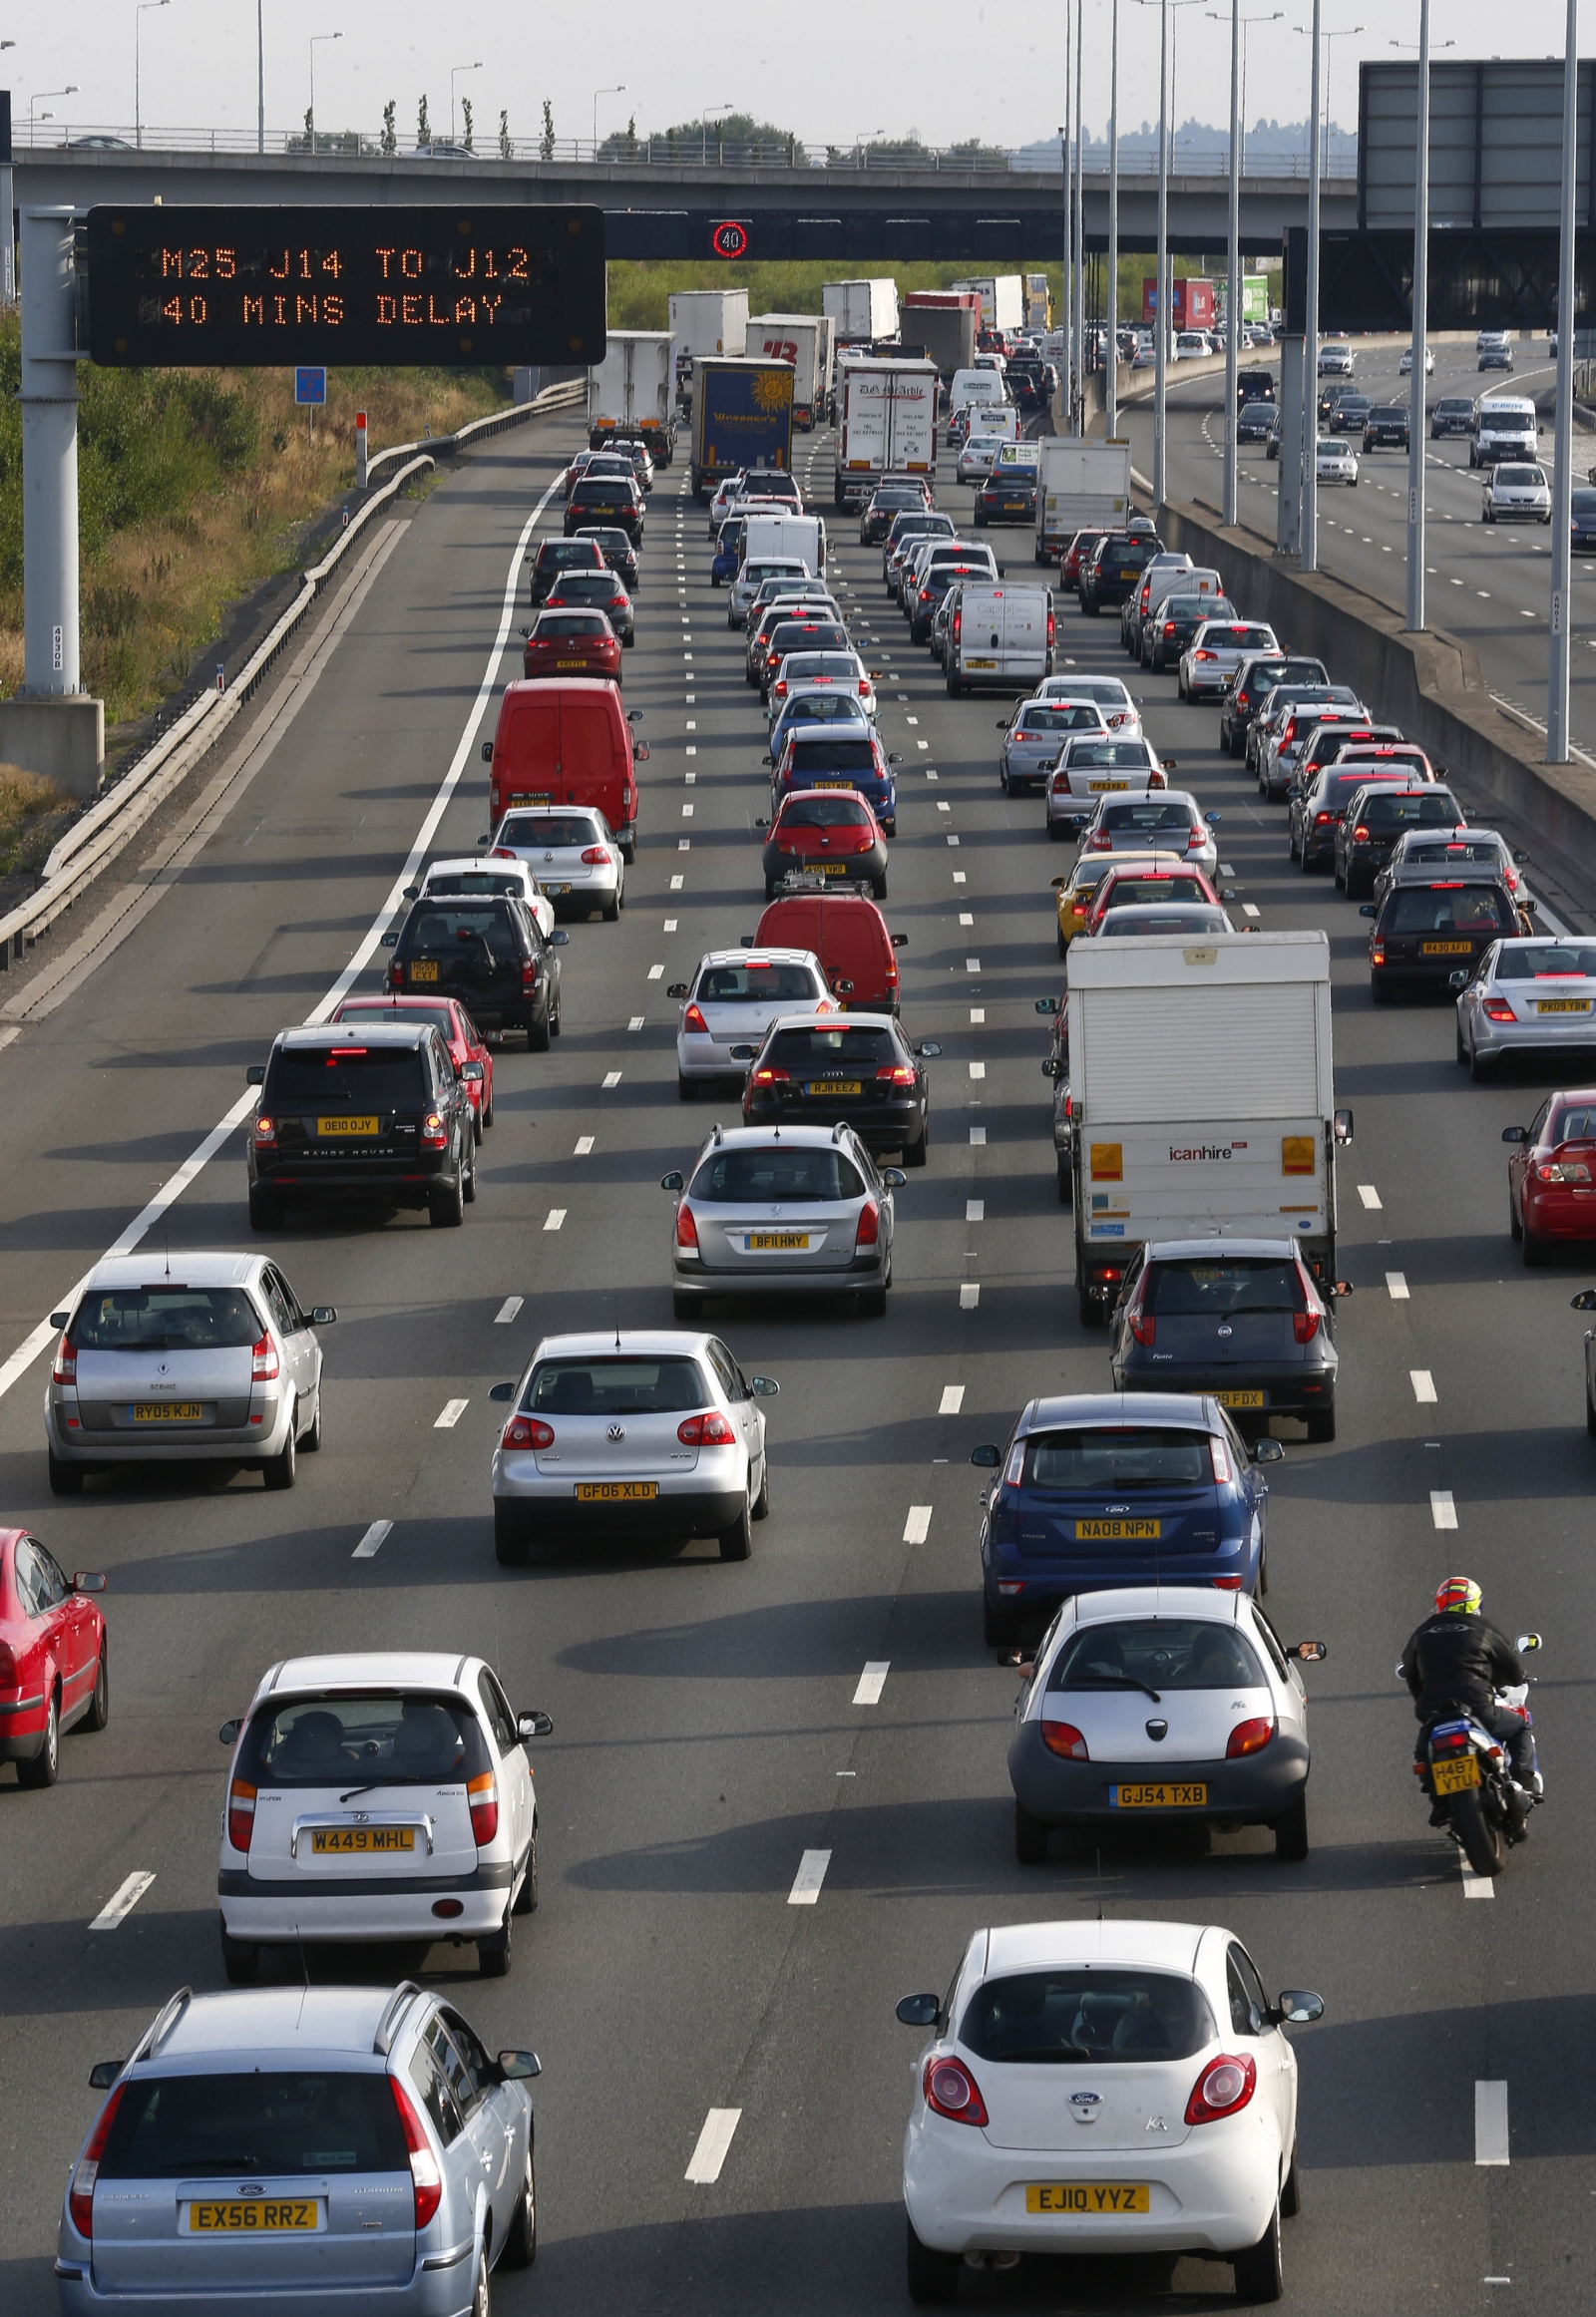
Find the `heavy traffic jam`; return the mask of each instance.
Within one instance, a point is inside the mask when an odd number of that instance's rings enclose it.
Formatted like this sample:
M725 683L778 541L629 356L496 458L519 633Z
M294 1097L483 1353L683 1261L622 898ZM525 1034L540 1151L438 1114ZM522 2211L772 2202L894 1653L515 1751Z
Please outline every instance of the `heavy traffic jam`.
M409 868L364 969L253 1052L209 1249L111 1251L52 1316L41 1472L73 1539L17 1528L0 1538L0 1751L25 1789L67 1788L111 1714L118 1580L69 1566L175 1465L314 1501L341 1438L338 1309L297 1298L355 1234L422 1325L446 1270L412 1275L434 1230L506 1238L509 1181L566 1084L598 1084L599 991L645 910L657 961L603 999L604 1102L649 1101L635 1144L540 1146L549 1219L510 1264L490 1426L443 1551L488 1617L453 1618L442 1584L402 1643L334 1608L290 1621L232 1700L191 1844L213 1920L214 1968L97 2066L61 2208L54 2275L62 2309L487 2311L539 2251L533 2089L542 1965L575 1892L574 1753L538 1755L565 1716L518 1703L525 1656L572 1690L569 1662L522 1640L554 1590L727 1563L720 1589L770 1576L830 1438L867 1494L825 1516L847 1542L873 1488L865 1376L934 1350L951 1375L921 1492L969 1529L940 1647L1014 1698L1011 1723L972 1720L987 1863L960 1868L958 1953L924 1948L928 1989L899 2000L903 2288L916 2304L990 2299L997 2274L1082 2260L1120 2306L1119 2261L1210 2262L1245 2304L1282 2298L1321 2125L1295 2043L1338 1999L1293 1984L1316 1842L1313 1670L1355 1650L1358 1601L1302 1638L1305 1499L1350 1488L1365 1309L1396 1294L1336 1053L1362 997L1414 1018L1421 1046L1505 1099L1502 1261L1542 1270L1590 1238L1596 1101L1579 1076L1596 998L1596 950L1527 885L1528 853L1304 632L1277 633L1237 575L1165 546L1122 444L1054 435L1057 342L1006 275L901 299L890 278L828 285L824 315L748 315L746 293L683 292L665 332L613 333L569 448L518 475L512 651L467 733L457 815ZM1398 1721L1423 1876L1490 1891L1543 1802L1525 1662L1540 1646L1437 1539L1406 1562L1410 1625L1383 1640L1396 1718L1331 1725L1367 1779ZM994 1408L968 1350L988 1204L1015 1192L1046 1313L1024 1392ZM735 2174L748 2083L669 2158L690 2199ZM578 1278L547 1284L601 1159L623 1202ZM638 1664L620 1589L585 1661L610 1688ZM718 1632L715 1589L691 1595L700 1674L764 1644ZM669 1921L645 1876L653 1916L608 1951L623 1976ZM791 1903L816 1905L834 1849L805 1847ZM902 1552L926 1547L932 1506L912 1505ZM376 1520L345 1567L392 1550ZM1032 1094L996 1094L1011 1052ZM853 1701L880 1706L886 1650ZM1123 1871L1150 1911L1102 1894ZM566 2004L568 2058L592 2024Z

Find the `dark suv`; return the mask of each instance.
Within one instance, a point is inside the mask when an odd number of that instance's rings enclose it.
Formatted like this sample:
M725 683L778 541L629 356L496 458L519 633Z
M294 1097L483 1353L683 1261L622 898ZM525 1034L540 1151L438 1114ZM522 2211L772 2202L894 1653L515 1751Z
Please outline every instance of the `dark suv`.
M1436 782L1408 788L1382 780L1376 785L1357 791L1348 801L1336 830L1334 849L1334 879L1352 900L1374 893L1377 877L1407 830L1422 827L1447 833L1465 822L1465 815L1447 788Z
M1081 609L1086 615L1097 616L1105 605L1120 605L1139 584L1147 564L1164 549L1153 532L1113 532L1104 534L1081 572L1079 586Z
M608 527L620 529L635 548L643 536L643 494L638 484L629 476L606 474L597 477L586 475L574 486L565 512L564 529L567 539L589 528Z
M788 1121L822 1125L849 1124L871 1150L900 1148L906 1168L925 1165L929 1143L929 1080L921 1059L941 1053L937 1043L912 1044L899 1022L889 1015L855 1014L840 1022L835 1015L812 1018L785 1016L771 1025L760 1048L733 1047L733 1058L750 1062L743 1100L743 1120L750 1125L778 1124Z
M1365 453L1376 447L1394 447L1406 451L1409 446L1409 411L1400 405L1371 407L1364 419L1363 446Z
M543 540L531 562L530 601L535 607L544 603L561 579L570 571L600 572L605 566L601 548L592 536Z
M247 1080L263 1089L245 1143L250 1224L256 1230L276 1229L288 1202L355 1196L428 1211L434 1225L460 1225L464 1206L477 1196L471 1080L482 1076L482 1064L468 1061L457 1074L442 1035L434 1025L400 1020L289 1029L278 1036L267 1064L250 1066Z
M411 907L396 936L386 938L395 947L387 977L394 991L457 999L486 1033L523 1028L530 1051L545 1051L561 1026L561 965L554 949L568 945L570 936L559 928L546 940L522 901L515 897L423 898Z

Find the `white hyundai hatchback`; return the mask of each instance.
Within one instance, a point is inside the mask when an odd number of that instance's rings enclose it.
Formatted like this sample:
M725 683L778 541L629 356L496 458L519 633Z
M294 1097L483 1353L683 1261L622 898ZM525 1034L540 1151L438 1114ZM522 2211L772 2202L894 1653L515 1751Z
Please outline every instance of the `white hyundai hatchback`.
M217 1882L223 1967L234 1985L255 1979L262 1948L381 1940L476 1942L481 1973L500 1977L510 1968L513 1915L531 1914L538 1904L538 1810L527 1740L551 1734L553 1723L542 1711L514 1712L493 1669L473 1655L416 1651L299 1658L269 1668L246 1714L222 1726L220 1738L231 1749Z
M1282 2027L1322 2016L1318 1995L1290 1990L1273 2003L1241 1940L1223 1928L1163 1922L1078 1920L982 1929L972 1938L949 1996L907 1996L897 2008L902 2023L934 2031L920 2059L903 2151L909 2296L918 2304L955 2300L961 2267L1012 2267L1019 2256L1171 2253L1213 2256L1234 2264L1237 2299L1250 2303L1278 2300L1282 2282L1281 2220L1298 2212L1297 2062Z

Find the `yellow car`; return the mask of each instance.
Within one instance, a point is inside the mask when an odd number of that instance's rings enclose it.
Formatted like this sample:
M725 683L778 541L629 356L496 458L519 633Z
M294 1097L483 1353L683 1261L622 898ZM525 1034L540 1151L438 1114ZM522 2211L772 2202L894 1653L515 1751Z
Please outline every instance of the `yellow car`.
M1123 869L1132 866L1170 869L1188 866L1179 856L1156 852L1141 854L1103 852L1080 856L1068 874L1050 880L1055 895L1058 955L1065 956L1071 941L1083 929L1099 883L1110 868Z

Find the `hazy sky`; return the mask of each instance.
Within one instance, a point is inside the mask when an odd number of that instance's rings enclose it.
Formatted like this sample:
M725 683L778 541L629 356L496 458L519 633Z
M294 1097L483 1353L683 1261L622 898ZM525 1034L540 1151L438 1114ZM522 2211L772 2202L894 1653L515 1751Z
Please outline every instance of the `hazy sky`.
M548 97L559 136L593 136L595 89L623 80L627 92L599 97L599 137L635 120L640 134L727 104L793 129L815 146L914 130L934 145L973 135L1010 146L1052 134L1061 116L1064 8L992 0L932 0L915 11L913 39L901 7L831 8L799 18L779 9L672 8L614 0L600 14L488 0L463 8L453 31L425 0L390 0L377 12L345 0L264 0L267 129L299 127L309 100L309 38L342 33L315 50L318 127L378 131L383 102L396 98L402 144L414 141L418 96L428 94L434 134L448 135L451 66L484 63L455 86L475 101L479 148L507 106L513 136L534 138ZM31 100L61 128L134 122L135 0L70 0L53 8L12 5L0 18L16 47L0 58L23 134ZM256 8L247 0L172 0L141 15L145 123L252 132L256 105ZM1332 117L1356 127L1358 58L1393 59L1393 38L1416 43L1417 0L1323 0L1324 29L1348 34L1330 43ZM1306 0L1283 0L1284 15L1249 34L1248 118L1305 119L1311 42L1292 29L1311 20ZM1211 22L1206 0L1178 7L1177 115L1217 123L1229 117L1229 21ZM1158 1L1120 0L1120 120L1132 126L1157 114ZM1453 39L1456 59L1503 54L1500 0L1445 0L1432 11L1432 40ZM1085 119L1100 134L1108 116L1110 0L1085 0ZM1561 54L1566 12L1548 0L1524 0L1519 55ZM1266 0L1244 0L1243 15L1269 15ZM51 95L77 80L77 95Z

